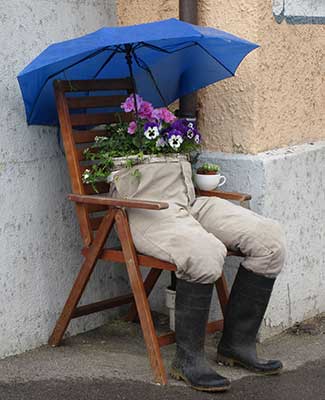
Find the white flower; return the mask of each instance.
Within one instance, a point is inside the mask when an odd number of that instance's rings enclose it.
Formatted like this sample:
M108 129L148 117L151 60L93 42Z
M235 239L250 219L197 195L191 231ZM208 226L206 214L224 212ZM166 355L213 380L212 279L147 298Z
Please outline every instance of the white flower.
M146 129L144 133L145 137L150 140L156 139L159 135L159 130L157 126L151 126Z
M183 138L179 135L171 135L168 140L169 145L174 149L178 149L181 145L183 142Z
M83 174L82 176L84 181L87 181L89 179L90 175L90 170L88 169L86 169Z

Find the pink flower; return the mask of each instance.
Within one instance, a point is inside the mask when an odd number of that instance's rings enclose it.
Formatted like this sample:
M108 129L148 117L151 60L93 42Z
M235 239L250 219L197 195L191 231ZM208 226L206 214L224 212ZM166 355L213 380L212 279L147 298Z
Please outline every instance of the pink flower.
M137 128L137 123L134 121L133 121L129 123L128 130L127 130L130 135L133 135L135 132Z
M141 105L139 109L139 116L141 119L145 119L150 120L153 118L153 112L154 110L152 104L146 101L142 101Z
M128 112L135 111L134 96L134 94L131 94L125 101L125 102L121 104L121 108L126 112ZM143 100L140 96L136 94L136 98L137 108L139 111L142 105L143 101Z
M158 108L160 109L155 109L153 112L153 118L158 119L156 120L161 120L167 123L171 123L175 121L176 119L175 115L166 108Z

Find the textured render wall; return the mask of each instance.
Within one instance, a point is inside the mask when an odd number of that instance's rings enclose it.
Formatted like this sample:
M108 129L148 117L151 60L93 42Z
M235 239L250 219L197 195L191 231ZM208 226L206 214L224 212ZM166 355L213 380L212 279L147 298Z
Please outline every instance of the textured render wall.
M128 25L144 23L162 19L173 18L178 18L178 0L157 0L153 1L149 0L116 0L117 4L117 11L118 21L119 25Z
M236 77L216 84L201 91L199 98L200 108L200 127L206 138L206 149L213 151L218 150L237 153L256 153L264 150L325 138L325 118L323 110L325 106L325 65L323 48L325 41L325 25L294 25L284 22L277 24L272 11L272 0L245 0L229 1L199 0L199 23L223 29L260 44L261 48L250 54L239 67ZM120 24L140 23L165 18L178 16L178 5L176 0L161 0L153 2L148 0L118 0L118 19Z
M255 51L247 57L237 71L237 77L219 83L203 91L201 98L201 128L208 137L206 145L209 150L221 150L227 152L255 153L268 149L325 138L325 119L323 111L325 105L324 62L325 25L292 25L285 22L277 24L272 13L272 2L261 0L235 1L237 2L221 1L217 8L213 0L200 1L201 23L219 27L261 44L261 48Z
M251 204L251 209L261 214L278 220L284 228L287 240L288 256L285 266L276 282L273 294L266 315L262 329L262 339L278 333L291 326L296 322L307 319L325 311L325 274L324 270L325 256L324 244L325 240L325 176L323 172L325 168L325 142L319 142L314 144L304 144L266 152L255 155L231 154L207 152L202 154L201 160L217 162L222 166L222 170L228 179L224 190L235 190L251 193L253 197ZM239 260L233 259L225 265L226 274L231 280L234 276Z
M16 78L17 73L44 48L50 43L83 34L115 22L115 1L95 0L13 0L0 2L0 208L0 358L32 348L46 342L48 337L70 288L81 261L80 253L81 242L73 208L66 199L66 194L70 191L65 160L58 146L55 129L26 126L21 98ZM116 281L122 287L126 285L123 276L115 276L116 270L97 270L85 298L101 299L117 290ZM92 318L85 318L73 323L70 333L90 328L103 321L103 315Z

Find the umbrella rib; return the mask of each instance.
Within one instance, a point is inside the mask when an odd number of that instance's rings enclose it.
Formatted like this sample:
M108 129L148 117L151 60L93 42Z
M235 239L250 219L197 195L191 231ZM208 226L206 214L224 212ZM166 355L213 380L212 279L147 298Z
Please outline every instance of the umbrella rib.
M116 54L118 51L118 49L116 49L113 53L109 55L109 56L102 65L93 77L93 79L96 79L97 77L105 67L112 59Z
M165 107L168 107L167 103L151 71L148 65L140 58L134 53L133 54L134 58L138 66L146 71L149 75L161 99L162 100ZM141 64L142 62L143 66Z
M170 54L172 54L185 49L192 47L197 45L199 47L205 52L218 63L233 76L234 76L234 73L230 70L219 60L215 57L206 49L199 43L195 41L193 43L178 49L173 50L168 50L149 44L142 42L142 47L147 47L152 49Z
M64 68L59 71L48 76L45 81L41 87L37 96L33 104L32 110L31 111L29 121L32 117L35 110L35 107L38 101L42 91L45 86L49 80L53 78L59 74L66 71L66 70L71 68L76 65L88 59L92 58L105 51L110 49L110 46L108 46L91 54L72 64L67 67Z
M196 43L197 45L212 58L218 63L226 70L232 75L230 76L235 76L235 74L228 68L219 60L215 57L206 49L200 44L197 41Z
M178 49L172 50L168 50L151 44L143 42L142 42L137 46L134 48L137 49L143 47L147 47L151 49L169 54L172 54L185 49L195 46L197 43L198 42L194 42L183 47Z

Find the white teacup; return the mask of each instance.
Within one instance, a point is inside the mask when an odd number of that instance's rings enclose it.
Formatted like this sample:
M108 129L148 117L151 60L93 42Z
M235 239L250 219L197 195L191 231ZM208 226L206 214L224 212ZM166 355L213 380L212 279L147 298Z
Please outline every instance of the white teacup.
M211 190L215 189L224 185L226 181L226 177L222 175L218 174L214 175L207 175L194 173L194 181L197 187L201 190Z

